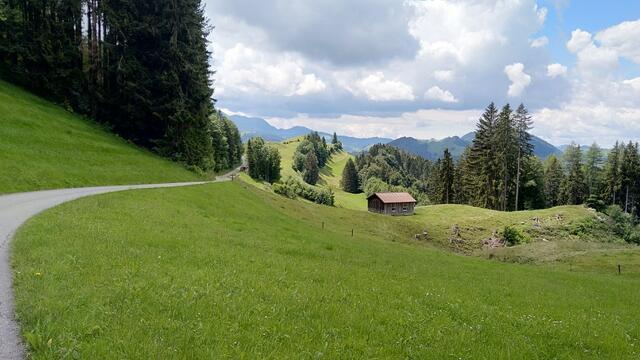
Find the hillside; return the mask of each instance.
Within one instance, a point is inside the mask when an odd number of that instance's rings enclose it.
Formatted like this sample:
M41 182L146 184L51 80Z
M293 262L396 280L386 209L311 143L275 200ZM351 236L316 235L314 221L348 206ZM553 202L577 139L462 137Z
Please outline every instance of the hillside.
M429 160L434 161L441 158L445 149L449 149L454 158L458 158L463 153L465 149L471 145L475 137L475 133L471 132L461 137L455 136L438 140L434 139L428 140L421 140L410 137L403 137L390 142L388 144L396 147ZM540 158L544 159L553 154L558 155L562 154L562 150L559 149L538 137L532 135L532 143L534 146L534 154Z
M366 211L367 205L364 194L351 194L346 192L341 189L340 184L344 167L348 159L354 157L345 151L333 155L331 159L320 172L320 180L316 186L321 187L328 187L334 191L336 206L355 210L361 210ZM272 143L279 151L282 159L281 166L281 175L284 180L287 176L291 176L302 182L302 176L292 169L293 156L301 138L296 138L278 143Z
M0 111L3 115L0 130L0 153L2 157L0 164L0 193L5 193L71 187L183 181L199 180L203 178L179 165L168 161L128 143L104 130L94 123L82 118L8 83L0 81Z
M146 190L86 198L52 209L31 220L17 235L13 256L17 310L33 358L60 358L70 354L78 358L286 358L294 354L313 354L328 358L638 358L640 308L632 305L640 295L638 271L615 276L611 268L597 268L590 273L503 263L450 254L414 243L412 235L424 226L418 222L446 212L424 213L412 220L381 216L294 201L235 182L178 189ZM631 261L612 252L608 261Z
M245 142L252 137L259 136L263 138L267 141L276 142L281 142L293 138L306 135L315 130L304 127L298 126L286 129L280 129L271 125L263 119L259 118L248 117L237 115L228 116L236 125L242 134L242 138ZM358 152L366 149L372 145L380 143L389 143L392 139L376 137L368 138L361 138L339 135L338 138L342 143L344 149L348 152ZM320 135L330 140L332 134L320 132Z

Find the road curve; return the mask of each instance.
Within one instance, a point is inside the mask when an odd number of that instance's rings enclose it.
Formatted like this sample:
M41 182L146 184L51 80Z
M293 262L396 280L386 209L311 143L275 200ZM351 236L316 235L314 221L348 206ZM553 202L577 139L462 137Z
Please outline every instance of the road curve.
M0 196L0 360L22 360L25 356L24 348L21 339L19 328L15 318L12 288L12 275L9 260L10 241L18 228L30 218L45 210L66 202L80 198L94 195L127 190L189 186L230 180L240 170L238 169L217 178L213 181L173 183L92 187L50 190L11 194Z

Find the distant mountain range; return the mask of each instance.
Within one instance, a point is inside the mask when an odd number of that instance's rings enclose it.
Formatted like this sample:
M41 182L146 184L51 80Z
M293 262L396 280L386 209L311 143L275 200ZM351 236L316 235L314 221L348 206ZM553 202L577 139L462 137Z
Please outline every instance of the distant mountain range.
M444 150L448 148L454 158L458 158L473 141L476 132L471 132L461 137L455 136L437 140L421 140L410 137L403 137L395 140L381 137L361 138L337 135L339 139L343 144L344 149L349 152L357 152L365 150L375 144L388 144L430 160L436 160L442 156ZM281 129L273 126L263 119L236 115L228 116L237 126L241 134L243 142L255 136L259 136L268 141L277 142L308 134L314 130L306 127L298 126L285 129ZM552 154L561 155L563 151L538 137L533 136L534 154L541 158L545 159ZM318 132L329 141L332 135L327 133Z
M245 142L252 137L259 136L263 138L267 141L272 141L277 142L296 137L306 135L315 130L300 126L284 129L276 128L263 119L248 117L237 115L228 116L237 126L241 134L243 142ZM394 139L377 137L367 138L360 138L338 135L338 139L342 142L344 149L348 152L358 152L366 149L375 144L385 144L390 142ZM319 132L320 135L325 137L329 142L333 134Z
M405 137L397 139L388 144L430 160L436 160L441 157L444 150L448 148L454 158L458 158L468 146L470 146L475 138L475 132L471 132L461 137L456 136L452 137L448 137L440 140L420 140L409 137ZM545 159L553 154L562 155L562 150L536 136L532 136L532 143L534 146L534 154L540 158Z

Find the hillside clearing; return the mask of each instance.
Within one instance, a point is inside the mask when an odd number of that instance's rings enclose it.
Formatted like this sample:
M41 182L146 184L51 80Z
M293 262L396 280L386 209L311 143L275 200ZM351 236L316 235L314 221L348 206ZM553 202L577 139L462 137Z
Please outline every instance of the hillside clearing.
M615 275L571 272L464 257L410 243L419 226L404 220L289 200L237 182L180 189L147 190L104 195L75 201L48 211L28 222L15 239L13 259L18 316L34 359L71 357L92 358L116 357L121 358L287 358L291 357L426 358L638 358L640 308L631 306L640 295L640 278L633 274Z
M128 143L104 130L97 125L10 84L0 81L0 111L3 115L0 127L0 153L2 157L0 164L0 193L7 193L38 190L87 186L196 181L204 178L187 170L179 164L168 161Z

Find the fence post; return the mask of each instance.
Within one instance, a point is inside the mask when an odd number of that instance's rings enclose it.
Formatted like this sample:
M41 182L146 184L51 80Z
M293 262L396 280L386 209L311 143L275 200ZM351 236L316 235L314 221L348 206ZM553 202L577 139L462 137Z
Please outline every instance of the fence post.
M621 272L621 266L622 265L618 264L618 273L620 276Z
M352 227L351 235L353 238L354 234L354 230Z
M325 227L325 223L323 220L322 225L322 229L326 228Z

